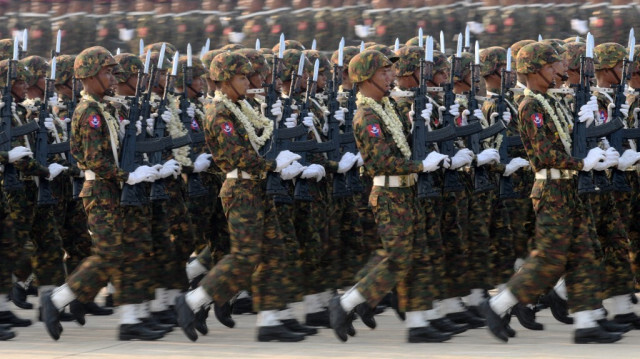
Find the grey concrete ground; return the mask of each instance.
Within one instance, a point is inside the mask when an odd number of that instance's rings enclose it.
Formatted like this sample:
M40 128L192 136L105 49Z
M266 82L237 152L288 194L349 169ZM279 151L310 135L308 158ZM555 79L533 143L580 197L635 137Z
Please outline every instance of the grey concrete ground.
M513 317L512 325L518 335L507 344L496 341L485 328L470 331L454 337L450 342L438 344L406 344L406 329L391 310L377 316L378 329L370 330L358 321L354 322L358 334L346 343L340 343L329 329L322 329L319 334L299 343L259 343L255 341L255 315L235 316L237 324L235 329L229 329L218 323L212 313L208 321L210 333L192 344L178 328L161 340L153 342L123 342L116 340L116 329L118 325L118 314L106 317L87 317L87 323L83 328L74 323L63 323L64 331L59 341L55 342L48 336L42 323L36 323L28 328L16 328L18 335L13 341L0 342L0 359L37 358L45 359L64 358L133 358L137 359L186 358L414 358L630 358L640 358L640 330L629 332L619 343L604 345L572 345L572 327L554 321L547 309L539 314L539 319L545 326L545 331L536 332L523 329ZM35 319L35 312L16 309L16 313L22 317ZM302 307L297 305L296 309L301 316ZM30 297L30 301L36 303L37 299Z

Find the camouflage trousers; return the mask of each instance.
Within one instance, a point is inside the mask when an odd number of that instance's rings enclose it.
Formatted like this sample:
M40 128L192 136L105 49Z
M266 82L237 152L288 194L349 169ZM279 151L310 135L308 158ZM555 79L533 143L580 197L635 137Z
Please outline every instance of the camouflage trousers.
M72 272L79 264L83 259L91 255L91 238L87 226L87 218L81 201L77 200L69 199L62 202L58 207L59 211L62 215L58 217L60 234L62 238L63 247L67 255L65 262L66 266L68 272Z
M302 248L302 242L297 235L297 231L296 224L298 220L297 216L301 214L302 210L298 208L298 203L284 203L276 200L275 205L278 219L279 233L284 244L285 251L284 254L285 259L283 263L283 283L286 291L283 294L285 303L291 303L300 301L308 289L304 286L309 285L309 273L307 273L310 263L314 263L318 260L318 256L303 257L308 252L304 252Z
M513 245L516 258L525 258L531 250L531 243L533 240L535 232L535 214L530 196L528 196L531 192L534 180L534 175L532 171L519 171L511 175L514 186L514 190L523 198L505 199L505 205L510 216L513 239Z
M6 202L4 198L0 198L0 205L3 205L0 209L0 293L8 293L12 286L12 274L14 270L16 261L20 257L21 250L15 236L13 220L12 220L8 211ZM5 196L0 192L0 196L3 197Z
M491 241L490 254L490 264L492 285L496 285L506 283L514 273L514 263L516 259L514 242L514 238L511 221L511 216L509 210L504 200L499 198L499 194L497 190L491 193L492 197L490 235Z
M222 182L221 176L203 171L200 175L203 184L208 190L208 194L203 196L191 198L187 198L187 204L192 221L196 238L195 249L199 254L198 259L205 267L210 268L226 254L229 252L229 235L225 216L222 208L222 204L218 196ZM199 255L205 247L209 248L208 252L203 255Z
M616 205L613 194L609 192L600 194L591 194L591 205L595 222L595 226L602 249L603 256L602 261L604 269L603 282L603 289L605 298L629 293L633 290L634 284L634 280L633 273L631 269L629 240Z
M636 214L640 213L640 177L636 171L628 171L626 176L632 188L631 192L614 192L613 194L618 211L620 215L622 224L624 225L630 242L630 255L632 270L637 284L640 277L640 221L636 220Z
M464 241L468 228L468 199L465 191L459 192L449 192L443 193L442 201L438 207L442 209L440 213L441 225L440 230L444 247L445 261L446 270L447 292L446 297L457 297L466 295L468 292L465 282L464 274L467 272L468 262L464 251L465 247Z
M6 196L8 205L11 212L11 218L14 223L15 233L18 244L22 249L22 253L15 266L15 275L20 280L24 280L33 272L36 276L38 285L59 285L64 283L65 273L63 259L64 253L62 247L62 242L54 212L54 207L49 205L45 206L36 205L38 189L33 181L24 181L25 187L19 190L7 192Z
M418 223L424 217L419 217L418 209L414 190L410 188L396 188L374 187L371 192L369 202L375 217L377 233L382 243L381 260L367 272L365 276L356 284L357 289L367 300L369 307L375 307L379 302L392 288L397 287L400 310L409 311L426 310L431 308L431 304L434 298L430 291L429 282L433 276L427 245L427 238L424 229L424 222Z
M115 304L129 304L138 303L148 298L147 289L137 282L139 275L133 276L122 275L122 270L145 270L139 266L144 255L144 249L138 250L145 243L137 243L142 237L137 237L136 230L141 228L132 223L139 219L133 217L125 218L125 214L131 214L130 210L125 210L119 205L120 199L120 189L117 181L95 180L85 182L80 196L82 199L93 244L92 255L84 259L76 269L67 279L67 283L80 302L91 302L102 288L110 282L115 286L114 300ZM124 231L131 232L124 235Z
M599 307L597 293L599 289L597 263L586 219L588 215L584 205L578 196L576 184L570 180L535 180L531 196L536 214L535 237L535 248L527 258L523 266L510 280L507 285L518 300L526 304L535 303L542 291L551 286L564 274L567 287L570 307L573 311L593 310Z
M120 280L122 293L121 298L126 299L123 303L139 303L153 299L155 279L151 273L156 273L161 272L161 268L154 266L156 263L153 257L153 243L150 224L151 214L151 210L148 205L138 206L122 207L123 218L122 221L122 248L126 259L122 263L120 273L121 277Z
M282 309L286 303L281 294L287 292L282 283L284 272L283 266L285 249L278 222L277 213L272 199L266 196L263 181L228 179L223 183L220 195L229 227L231 249L229 254L225 256L209 271L200 284L218 305L222 305L233 297L239 291L251 287L254 310L258 311Z
M333 224L335 217L335 222L339 227L339 232L340 244L336 258L337 258L336 264L340 266L341 270L341 275L336 284L336 288L344 287L352 283L357 270L361 268L365 263L369 254L369 251L365 243L364 232L361 221L360 214L357 207L356 197L352 195L347 197L339 198L333 198L332 202L336 204L337 209L336 216L329 219Z

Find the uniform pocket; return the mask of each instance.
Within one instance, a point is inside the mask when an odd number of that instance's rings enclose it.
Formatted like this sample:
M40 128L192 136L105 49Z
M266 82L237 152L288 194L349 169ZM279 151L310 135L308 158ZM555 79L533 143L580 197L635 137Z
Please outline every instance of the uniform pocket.
M80 198L91 197L93 194L94 182L96 181L84 181L84 182L83 186L79 195Z

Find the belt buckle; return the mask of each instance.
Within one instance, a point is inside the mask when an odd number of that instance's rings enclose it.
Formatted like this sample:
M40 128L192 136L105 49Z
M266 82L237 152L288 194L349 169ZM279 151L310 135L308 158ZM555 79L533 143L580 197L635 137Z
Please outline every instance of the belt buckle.
M408 187L408 176L402 175L403 176L399 176L400 183L400 187Z

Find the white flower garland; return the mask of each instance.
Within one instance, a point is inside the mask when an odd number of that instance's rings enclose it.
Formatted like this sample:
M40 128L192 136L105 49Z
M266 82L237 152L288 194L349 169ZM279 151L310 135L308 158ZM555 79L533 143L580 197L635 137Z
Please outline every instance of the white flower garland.
M567 154L571 155L571 138L567 134L563 125L566 121L564 119L560 120L555 110L551 106L547 100L542 95L533 93L530 89L526 88L524 91L524 95L527 96L532 97L542 104L545 110L550 116L558 132L558 136L559 136ZM560 110L561 116L565 117L564 116Z
M239 106L231 102L231 101L225 94L220 91L215 91L214 101L222 102L223 105L232 112L234 116L238 119L247 132L250 141L252 145L256 150L263 146L270 138L273 132L273 125L271 121L265 117L260 115L249 105L245 101L241 101ZM256 135L256 129L262 129L263 131L261 136Z
M167 125L167 127L169 134L172 138L178 138L186 135L189 132L184 128L184 124L180 121L179 112L179 104L176 96L168 95L168 101L167 110L170 110L172 114L172 119ZM193 164L189 155L190 153L190 146L184 146L172 150L172 154L175 160L182 166L192 166Z
M357 96L357 105L360 106L364 105L369 107L379 116L386 127L390 132L396 144L406 159L409 159L411 155L411 151L408 144L407 140L404 135L402 123L398 117L393 106L387 96L382 99L383 106L371 98L358 93Z

